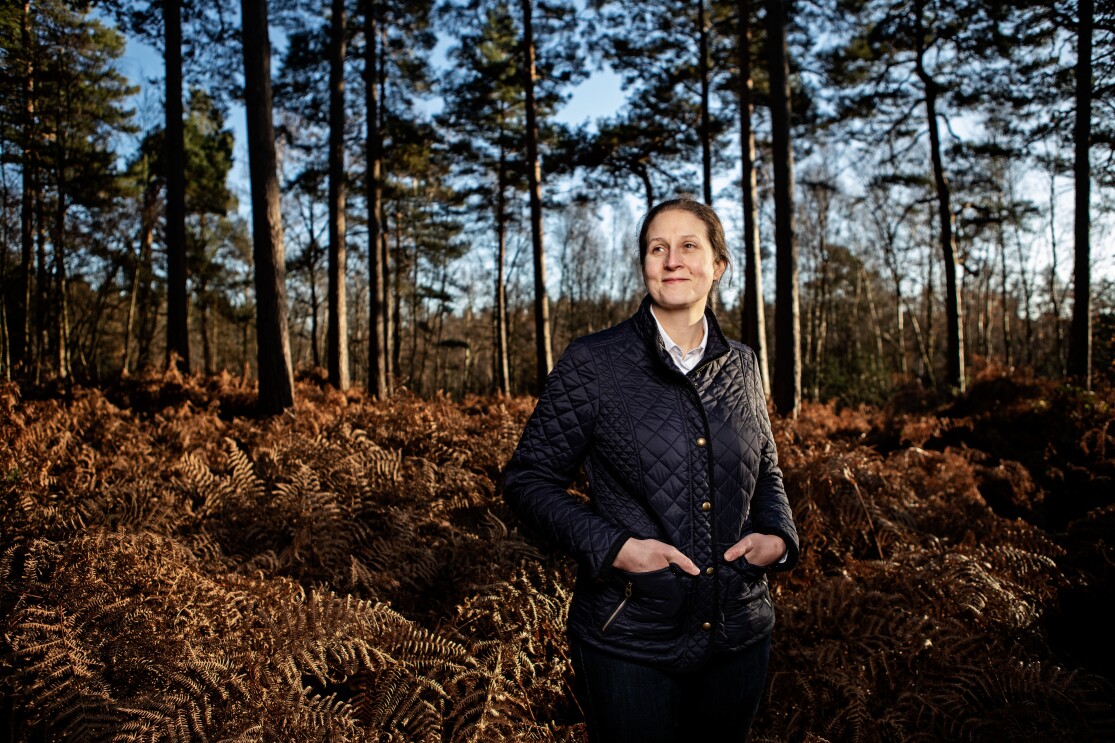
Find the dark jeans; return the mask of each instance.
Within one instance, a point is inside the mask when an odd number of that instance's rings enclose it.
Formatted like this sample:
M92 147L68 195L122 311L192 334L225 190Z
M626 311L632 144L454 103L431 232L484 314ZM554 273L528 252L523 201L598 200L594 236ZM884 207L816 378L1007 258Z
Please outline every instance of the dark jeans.
M747 738L763 692L770 650L770 636L739 654L717 657L693 672L670 672L633 662L593 649L575 640L570 643L577 696L586 719L590 743L617 743L720 742L743 743Z

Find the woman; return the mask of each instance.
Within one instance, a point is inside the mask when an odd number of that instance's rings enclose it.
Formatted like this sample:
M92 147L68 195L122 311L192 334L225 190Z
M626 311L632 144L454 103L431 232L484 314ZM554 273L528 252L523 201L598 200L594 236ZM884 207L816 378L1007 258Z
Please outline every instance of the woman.
M548 378L544 390L506 471L505 498L519 516L577 558L579 567L568 623L573 667L591 741L745 741L763 689L774 616L765 573L792 568L798 559L797 534L782 483L755 354L746 346L725 337L708 305L713 290L730 263L721 223L711 208L684 196L655 206L643 219L638 236L639 258L648 294L635 315L613 328L574 340ZM583 463L591 486L588 504L568 493L567 488Z

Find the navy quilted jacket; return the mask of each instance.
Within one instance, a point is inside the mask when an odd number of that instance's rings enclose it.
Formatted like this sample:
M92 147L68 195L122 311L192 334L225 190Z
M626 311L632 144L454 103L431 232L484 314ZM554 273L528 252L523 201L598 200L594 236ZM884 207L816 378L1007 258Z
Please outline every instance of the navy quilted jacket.
M706 311L710 334L702 362L687 375L678 370L663 347L646 298L636 315L612 328L575 340L552 372L506 471L504 496L518 516L578 559L579 569L568 624L570 634L586 644L632 659L679 670L696 666L713 653L736 652L769 634L774 617L765 570L739 560L726 564L723 553L751 531L781 536L789 549L785 561L770 569L789 570L798 560L798 539L779 470L755 354L745 345L726 339L711 311ZM703 572L694 578L673 567L637 575L612 568L613 560L628 537L653 538L673 544L692 559ZM566 491L583 463L591 486L588 503Z

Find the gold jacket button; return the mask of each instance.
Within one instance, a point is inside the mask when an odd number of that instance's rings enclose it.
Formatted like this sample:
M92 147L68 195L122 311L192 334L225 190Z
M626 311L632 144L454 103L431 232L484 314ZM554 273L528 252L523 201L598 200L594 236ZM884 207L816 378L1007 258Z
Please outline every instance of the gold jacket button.
M703 447L707 445L707 440L703 437L699 437L696 441L696 445L699 447Z
M711 630L712 626L710 622L706 622L701 625L701 626L703 630L707 631Z
M711 502L707 501L703 501L701 505L701 509L706 512L711 510L712 506Z
M710 566L705 569L705 574L710 576L714 574L714 567Z

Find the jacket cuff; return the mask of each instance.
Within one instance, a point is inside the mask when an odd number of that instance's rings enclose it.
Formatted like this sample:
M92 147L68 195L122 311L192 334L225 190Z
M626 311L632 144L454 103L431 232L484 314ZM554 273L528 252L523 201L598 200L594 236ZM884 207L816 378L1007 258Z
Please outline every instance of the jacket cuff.
M618 554L629 539L635 538L634 533L627 531L623 531L617 539L616 539L602 558L600 567L596 575L597 578L606 578L614 569L613 564Z
M771 573L788 571L793 568L797 563L799 559L799 548L796 539L792 538L788 533L779 529L764 530L764 533L780 537L784 542L786 546L786 551L783 557L765 568Z

